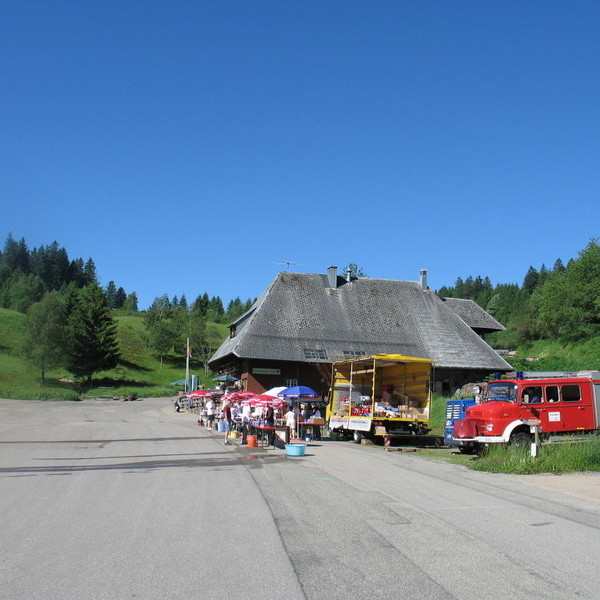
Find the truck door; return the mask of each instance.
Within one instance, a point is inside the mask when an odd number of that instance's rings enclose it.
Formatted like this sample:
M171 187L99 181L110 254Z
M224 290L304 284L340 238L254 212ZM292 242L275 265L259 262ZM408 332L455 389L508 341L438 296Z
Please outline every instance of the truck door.
M543 393L543 389L541 385L529 385L519 390L519 417L524 420L539 419L541 422L542 431L547 431L548 419L545 400Z
M568 412L563 405L561 401L560 390L559 386L554 384L543 386L542 403L538 407L539 415L538 417L541 422L542 431L548 433L569 431L568 419L564 420ZM567 405L567 409L570 407Z
M594 416L595 408L593 404L591 384L590 383L566 383L560 386L560 402L556 406L560 404L560 408L562 412L562 421L565 431L592 430L595 422Z
M549 385L545 387L545 404L541 418L544 431L549 433L556 432L566 432L593 429L595 420L594 415L594 408L592 400L590 387L584 383L563 383L555 385Z

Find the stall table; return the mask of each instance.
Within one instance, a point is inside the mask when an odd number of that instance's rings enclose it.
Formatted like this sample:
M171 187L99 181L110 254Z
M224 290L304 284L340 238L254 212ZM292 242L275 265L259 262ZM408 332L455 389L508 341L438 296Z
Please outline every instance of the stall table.
M304 436L308 433L313 436L313 439L318 440L322 440L322 427L324 423L322 419L316 422L315 421L299 422L298 424L299 428L299 432L300 438L304 438Z
M287 426L283 425L267 426L261 423L251 422L249 425L250 434L259 436L260 445L269 445L269 434L273 433L274 446L282 448L289 442L289 430Z

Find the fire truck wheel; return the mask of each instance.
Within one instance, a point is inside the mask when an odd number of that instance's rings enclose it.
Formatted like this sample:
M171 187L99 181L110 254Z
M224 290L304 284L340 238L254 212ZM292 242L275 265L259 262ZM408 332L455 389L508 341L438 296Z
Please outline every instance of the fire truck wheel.
M532 437L528 433L524 432L517 432L512 435L510 439L510 445L515 446L529 446L532 442Z
M354 431L353 434L353 439L354 443L359 444L361 444L363 438L363 434L359 431Z

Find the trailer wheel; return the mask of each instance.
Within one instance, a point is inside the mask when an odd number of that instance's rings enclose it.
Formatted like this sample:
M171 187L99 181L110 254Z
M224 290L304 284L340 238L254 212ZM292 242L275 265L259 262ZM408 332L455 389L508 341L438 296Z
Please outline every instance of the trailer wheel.
M361 444L362 440L364 436L363 435L360 431L355 431L357 430L353 431L353 439L354 443L359 444Z
M530 434L525 432L521 431L516 433L511 436L510 441L510 445L519 447L526 446L530 446L532 442L532 438Z

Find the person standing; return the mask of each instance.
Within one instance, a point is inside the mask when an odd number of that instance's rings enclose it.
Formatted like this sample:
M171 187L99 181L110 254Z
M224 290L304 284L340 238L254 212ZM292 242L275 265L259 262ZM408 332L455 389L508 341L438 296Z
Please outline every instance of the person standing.
M229 436L231 430L232 420L231 403L226 401L222 408L222 421L223 425L222 427L225 433L224 438L224 445L230 445Z
M313 425L313 439L320 441L321 439L321 412L318 406L313 410L311 417L311 421L315 422L316 419L317 424Z
M274 428L275 424L274 417L274 411L273 406L269 405L265 408L263 415L264 417L264 425L267 427ZM267 430L267 435L268 443L270 446L274 445L274 429Z
M297 414L295 410L294 410L291 405L285 415L286 425L288 429L289 435L289 440L296 436L297 420Z
M208 429L212 430L213 428L215 416L215 404L212 398L209 398L206 404L206 408L207 428Z
M247 437L249 433L249 430L252 413L252 407L248 404L243 404L242 411L242 439L241 444L243 445L247 444Z

